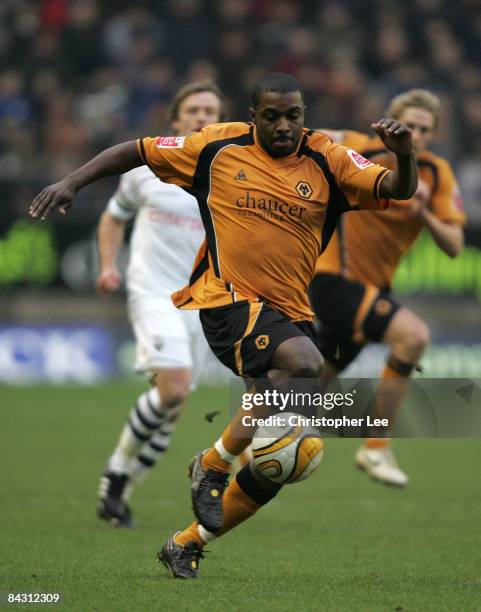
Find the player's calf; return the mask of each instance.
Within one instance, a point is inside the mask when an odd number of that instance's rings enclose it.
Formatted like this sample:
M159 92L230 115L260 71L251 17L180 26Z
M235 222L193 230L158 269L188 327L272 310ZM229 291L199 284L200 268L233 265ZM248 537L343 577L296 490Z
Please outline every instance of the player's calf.
M166 420L167 414L163 406L157 389L153 388L139 396L139 397L130 412L128 420L121 433L117 446L108 463L108 470L118 474L125 473L129 473L131 460L138 454L146 442L148 442L154 434Z
M129 472L129 480L128 489L130 494L133 487L143 481L147 474L158 462L159 458L163 456L170 446L172 436L175 426L175 422L168 421L161 425L158 431L154 433L150 440L145 443L137 455L131 462Z

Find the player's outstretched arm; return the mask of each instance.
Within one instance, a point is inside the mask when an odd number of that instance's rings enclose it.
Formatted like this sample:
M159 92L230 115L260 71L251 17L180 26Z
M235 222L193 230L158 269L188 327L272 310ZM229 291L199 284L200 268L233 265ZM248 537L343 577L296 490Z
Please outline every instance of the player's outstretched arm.
M393 119L387 118L372 124L371 127L375 129L377 133L387 148L395 154L397 159L397 169L386 175L381 184L379 194L381 198L391 198L399 200L407 200L413 196L417 187L417 169L415 157L412 144L412 138L411 131L403 124Z
M78 191L87 185L103 177L124 173L136 167L143 165L144 163L138 151L136 141L130 141L108 148L60 181L43 189L33 200L28 213L35 218L47 219L53 211L58 207L63 214L67 211L73 203L75 195Z

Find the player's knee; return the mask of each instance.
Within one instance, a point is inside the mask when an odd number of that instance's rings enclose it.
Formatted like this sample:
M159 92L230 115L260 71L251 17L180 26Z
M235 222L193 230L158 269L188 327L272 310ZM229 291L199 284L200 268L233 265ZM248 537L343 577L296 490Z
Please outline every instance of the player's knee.
M343 368L341 367L338 368L334 363L332 363L326 359L323 364L322 368L321 373L320 373L323 378L333 378L337 376L338 374Z
M187 385L180 383L172 383L174 384L163 385L159 392L161 396L162 406L169 410L175 407L180 405L185 402L189 394L189 388Z
M309 338L300 336L288 339L277 348L273 356L271 363L271 368L280 372L282 378L313 378L318 377L323 365L323 359L321 354L315 344Z
M288 370L287 373L290 378L315 378L319 377L323 367L323 360L321 356L300 356L292 361Z
M404 352L411 354L413 359L420 357L430 342L430 330L427 324L420 320L416 324L411 326L402 337L401 341L402 347Z

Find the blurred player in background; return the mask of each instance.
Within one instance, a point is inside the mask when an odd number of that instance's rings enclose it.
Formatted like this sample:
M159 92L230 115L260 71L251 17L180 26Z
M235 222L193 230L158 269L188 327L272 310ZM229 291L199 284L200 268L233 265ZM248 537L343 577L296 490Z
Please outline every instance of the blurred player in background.
M98 232L100 271L97 281L97 291L102 294L110 294L121 286L121 276L115 263L123 242L126 225L135 219L130 245L130 259L127 274L128 310L136 341L136 370L154 375L154 386L138 398L121 433L117 446L109 459L100 485L98 515L118 526L132 526L131 512L127 501L134 485L142 479L168 447L174 426L184 401L195 386L210 351L204 337L197 313L175 309L170 294L188 281L194 260L205 234L196 199L177 186L161 182L145 164L124 174L100 221ZM178 91L172 102L170 120L175 136L165 138L162 147L174 146L187 134L223 119L222 96L217 86L208 82L195 82L186 85Z
M367 342L383 342L389 346L390 353L383 372L377 398L377 410L384 415L394 417L407 390L408 379L429 342L430 333L427 324L413 312L397 303L391 294L391 283L401 258L413 244L423 228L427 228L438 247L451 257L457 257L464 245L463 225L465 221L459 189L449 162L427 150L433 138L440 117L440 100L429 91L416 89L405 92L391 100L386 116L399 120L411 129L419 174L418 189L408 205L391 202L391 208L381 214L375 211L344 215L327 249L319 258L311 288L311 304L321 323L321 349L326 361L324 373L332 376L348 367ZM407 475L400 469L392 452L389 438L368 438L355 456L356 464L378 481L403 487L408 481ZM378 137L349 131L327 132L335 141L357 151L370 160L391 168L395 160Z

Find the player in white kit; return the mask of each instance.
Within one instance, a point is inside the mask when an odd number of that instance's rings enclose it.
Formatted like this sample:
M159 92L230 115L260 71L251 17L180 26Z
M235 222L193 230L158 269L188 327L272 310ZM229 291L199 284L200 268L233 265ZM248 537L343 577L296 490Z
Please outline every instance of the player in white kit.
M179 187L161 182L146 165L122 175L118 188L101 217L98 232L100 271L97 281L97 290L102 294L110 294L121 286L121 276L116 266L116 259L123 242L126 224L135 219L130 245L130 257L127 274L128 312L136 340L136 371L152 373L155 384L150 390L140 395L132 409L100 482L98 516L117 526L133 527L132 515L128 502L132 489L155 464L159 456L167 450L176 420L189 393L195 386L210 351L201 328L198 312L178 310L171 302L171 294L188 282L196 255L205 235L196 199ZM222 96L217 86L208 82L195 82L182 87L173 99L170 119L175 136L159 139L158 147L172 147L178 145L184 135L223 120Z

